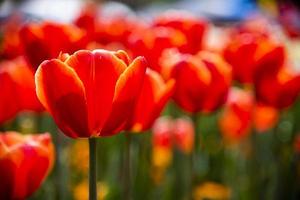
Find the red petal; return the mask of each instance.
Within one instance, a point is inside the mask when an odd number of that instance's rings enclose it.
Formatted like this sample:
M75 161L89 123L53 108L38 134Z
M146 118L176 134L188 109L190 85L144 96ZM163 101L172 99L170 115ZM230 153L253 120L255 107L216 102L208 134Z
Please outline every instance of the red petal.
M52 115L57 124L62 131L67 135L71 137L88 137L92 134L88 127L88 118L87 109L84 86L73 69L69 67L59 60L54 59L52 60L43 62L38 69L36 73L36 88L38 97L41 102Z
M124 72L120 77L117 83L116 88L112 111L109 118L101 135L102 136L110 135L118 132L121 127L125 123L127 118L132 113L137 99L140 93L142 87L145 74L145 69L146 71L147 64L146 60L142 57L137 57L131 64Z

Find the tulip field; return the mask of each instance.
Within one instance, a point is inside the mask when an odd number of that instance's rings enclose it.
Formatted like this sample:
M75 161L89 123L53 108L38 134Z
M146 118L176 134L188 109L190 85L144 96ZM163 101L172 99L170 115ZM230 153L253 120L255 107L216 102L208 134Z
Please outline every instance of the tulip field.
M113 4L113 10L107 10L108 4L103 2L82 1L80 8L69 20L61 20L59 13L55 18L30 15L17 9L4 14L0 0L0 200L227 200L300 200L300 6L289 1L273 1L265 6L259 3L255 14L235 19L216 18L184 9L158 9L151 13L138 7L134 11L123 4Z

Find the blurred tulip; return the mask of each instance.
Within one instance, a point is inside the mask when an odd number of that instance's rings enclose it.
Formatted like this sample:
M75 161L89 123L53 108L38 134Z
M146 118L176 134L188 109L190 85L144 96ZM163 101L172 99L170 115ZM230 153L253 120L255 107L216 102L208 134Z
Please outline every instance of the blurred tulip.
M281 109L291 106L295 102L298 97L300 93L300 74L292 71L289 67L283 67L278 73L274 75L267 72L262 72L255 82L255 88L257 100L267 105L272 106L276 108Z
M6 20L5 19L3 24L0 23L0 33L1 37L0 58L3 59L12 59L22 55L23 51L22 45L21 45L19 33L21 25L22 19L21 15L17 14L14 14Z
M73 194L74 198L74 200L87 200L89 196L88 189L88 181L83 181L81 182L75 186ZM109 189L108 185L104 182L97 182L97 188L99 192L97 195L97 200L105 200L107 195L108 197Z
M177 60L170 71L171 77L173 77L176 81L175 93L173 97L175 101L180 107L186 111L195 113L200 111L205 112L210 112L214 111L224 104L226 100L229 87L231 83L231 68L219 55L207 52L201 52L196 55L183 54L173 60Z
M43 109L37 98L35 90L34 75L30 68L22 57L19 57L12 60L2 61L0 64L0 88L1 92L0 105L0 124L14 117L18 112L27 110L32 111L42 111Z
M152 128L153 136L153 146L158 147L164 148L171 149L173 145L173 120L169 117L162 116L164 117L159 117L154 123Z
M180 31L184 34L187 40L187 41L180 49L181 52L194 54L195 53L202 49L202 43L206 29L207 29L207 23L205 20L197 18L197 17L187 12L179 11L168 11L166 12L165 12L154 20L154 26L170 27Z
M171 118L167 117L161 117L157 119L153 125L152 130L153 134L152 143L153 146L152 151L152 176L154 180L155 183L158 184L163 180L165 173L166 169L168 168L172 161L173 157L173 152L172 148L173 144L173 122Z
M221 184L212 182L205 182L199 186L194 190L193 199L196 200L202 200L206 199L215 200L227 200L231 199L231 189Z
M194 147L194 143L195 131L193 122L188 118L177 118L174 122L173 132L174 134L174 141L178 149L187 154L190 154L192 151Z
M28 135L24 136L14 132L0 133L0 178L1 182L0 193L0 199L13 200L25 199L32 195L40 186L52 168L54 160L54 148L49 134L33 135Z
M152 27L154 28L149 28L142 31L143 32L134 33L130 36L129 41L129 48L135 56L141 55L145 55L145 56L148 61L151 68L157 72L161 72L161 68L159 60L164 50L171 48L178 48L183 46L188 42L185 36L182 32L172 28L164 27Z
M255 106L253 116L253 122L255 129L259 132L264 132L274 127L277 122L278 122L279 114L278 110L272 107L267 106L258 104L258 105Z
M24 26L20 31L20 36L22 45L23 45L25 56L28 61L34 70L45 60L55 58L59 55L60 52L67 53L73 53L80 49L85 48L87 41L86 37L85 32L74 26L65 24L61 24L54 22L43 22L41 23L30 23Z
M231 142L237 142L246 137L250 133L252 116L252 112L254 108L254 98L252 93L248 91L236 88L232 88L229 95L227 102L221 115L219 119L219 123L221 132L226 141Z
M93 51L83 50L79 50L69 57L63 63L60 59L55 59L44 61L39 67L35 75L36 79L37 95L41 102L53 117L59 128L68 136L74 138L83 137L85 138L95 136L105 136L114 134L121 130L125 123L129 114L131 113L141 89L147 64L143 57L139 57L130 63L128 56L124 51L113 52L104 50L97 50Z
M107 45L113 43L124 48L128 48L128 40L129 36L133 33L142 33L141 30L143 30L148 26L136 17L116 11L116 13L111 13L107 15L103 14L97 5L92 4L88 4L82 11L74 23L79 27L87 31L88 38L90 42L96 42L102 45Z
M233 73L234 79L242 83L253 83L262 70L272 74L276 73L282 65L285 59L285 52L283 47L281 44L277 44L274 40L252 33L240 33L242 34L235 35L224 50L224 57L226 61L232 65L233 69Z
M150 128L155 120L159 115L172 95L174 91L175 81L171 79L165 82L159 74L151 69L147 69L145 78L142 87L141 92L138 98L133 112L127 124L127 129L128 129L134 132L139 132L144 131ZM138 87L135 85L131 87Z

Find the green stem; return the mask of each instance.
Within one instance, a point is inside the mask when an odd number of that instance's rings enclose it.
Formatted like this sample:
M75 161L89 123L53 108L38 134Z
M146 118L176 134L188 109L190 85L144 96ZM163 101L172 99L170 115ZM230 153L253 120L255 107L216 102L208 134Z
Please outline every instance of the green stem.
M131 183L130 166L130 152L131 138L131 134L128 132L125 133L126 140L125 145L125 149L124 166L124 181L123 185L124 193L124 199L126 200L130 200L131 187Z
M89 161L89 200L97 200L97 180L96 168L97 162L96 158L97 158L96 154L97 150L96 149L97 147L96 138L92 137L93 138L89 138L89 156L90 154Z

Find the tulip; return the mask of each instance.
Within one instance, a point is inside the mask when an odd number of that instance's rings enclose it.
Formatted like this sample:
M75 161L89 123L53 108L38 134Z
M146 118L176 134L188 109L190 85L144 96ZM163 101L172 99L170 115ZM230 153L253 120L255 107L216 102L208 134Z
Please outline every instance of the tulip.
M288 67L284 67L276 74L270 74L267 72L261 72L259 78L255 82L255 88L257 100L262 103L279 109L283 109L289 107L295 102L298 97L300 93L300 74L292 71L292 69Z
M80 50L67 58L64 62L58 59L54 59L45 61L40 65L36 73L36 86L37 96L46 109L50 113L61 130L68 136L74 138L85 138L97 136L105 136L113 134L115 129L119 129L125 122L127 117L135 103L135 99L139 94L144 77L145 69L147 65L143 57L138 57L130 64L126 53L122 51L114 52L103 50L96 50L92 51L84 50Z
M12 60L2 61L0 64L0 91L1 89L0 108L1 113L0 116L0 124L8 120L13 118L17 114L22 111L29 110L38 112L43 110L42 107L37 98L35 90L34 75L30 68L25 61L23 57L19 57Z
M0 199L11 200L25 199L32 195L40 186L47 176L51 169L54 161L54 148L49 134L33 135L27 135L25 136L15 132L0 133L0 178L1 182L0 193Z
M135 56L140 55L140 54L144 55L149 63L150 67L154 70L160 73L162 67L159 61L161 56L164 51L170 48L177 48L181 47L187 43L187 40L185 36L182 32L172 28L164 27L155 27L146 29L141 32L133 33L129 38L129 48Z
M4 23L1 22L0 27L1 39L0 58L3 59L12 59L17 57L23 54L23 49L21 44L20 39L19 33L22 21L22 16L18 14L13 14L12 16L5 20L4 21L3 19Z
M255 128L258 132L264 132L268 130L273 127L278 122L279 114L278 110L276 108L260 104L257 104L254 109L253 114L253 124Z
M196 113L201 111L204 112L210 112L214 111L220 107L224 104L226 100L229 87L231 83L231 68L221 57L216 54L205 52L201 52L195 56L187 54L182 54L170 71L171 76L176 80L175 92L173 97L175 102L184 110L188 112Z
M193 151L194 145L194 143L195 131L193 122L190 119L186 118L179 118L174 121L174 131L173 129L174 135L174 140L176 145L178 149L187 154L189 154Z
M25 57L35 71L44 60L55 58L62 52L67 53L73 53L77 50L81 49L85 47L87 42L87 38L85 36L85 32L78 28L74 26L64 24L60 24L55 22L44 22L40 23L30 23L25 25L20 31L21 44L23 45Z
M152 129L152 146L153 144L152 153L152 175L154 180L156 184L159 184L163 178L166 170L171 163L172 162L173 154L172 150L173 144L173 122L171 118L167 117L159 117L154 123Z
M252 115L252 111L254 108L254 99L253 94L249 91L244 90L236 88L233 88L229 94L228 100L220 117L219 120L220 129L223 136L227 142L234 143L239 141L243 139L250 134Z
M183 33L186 37L187 41L180 49L181 52L194 54L195 53L202 49L204 35L207 28L207 23L204 19L200 19L193 15L189 13L180 11L168 11L160 15L154 20L153 25L159 27L168 27L173 28Z
M132 63L124 51L113 52L104 50L96 50L92 51L84 50L80 50L69 56L63 55L59 57L63 60L55 59L45 61L40 65L36 73L36 89L37 95L40 101L53 117L59 128L68 136L74 138L89 138L90 154L90 199L95 200L97 196L96 187L96 145L95 136L107 136L115 134L122 130L126 123L128 117L133 109L143 84L147 63L143 57L137 57Z
M272 39L261 36L254 33L242 33L235 36L229 43L225 48L223 53L225 59L228 63L232 65L233 69L233 73L234 79L241 83L252 84L260 74L262 70L264 71L268 71L269 74L273 74L277 72L281 67L285 59L285 54L283 46L279 44Z

